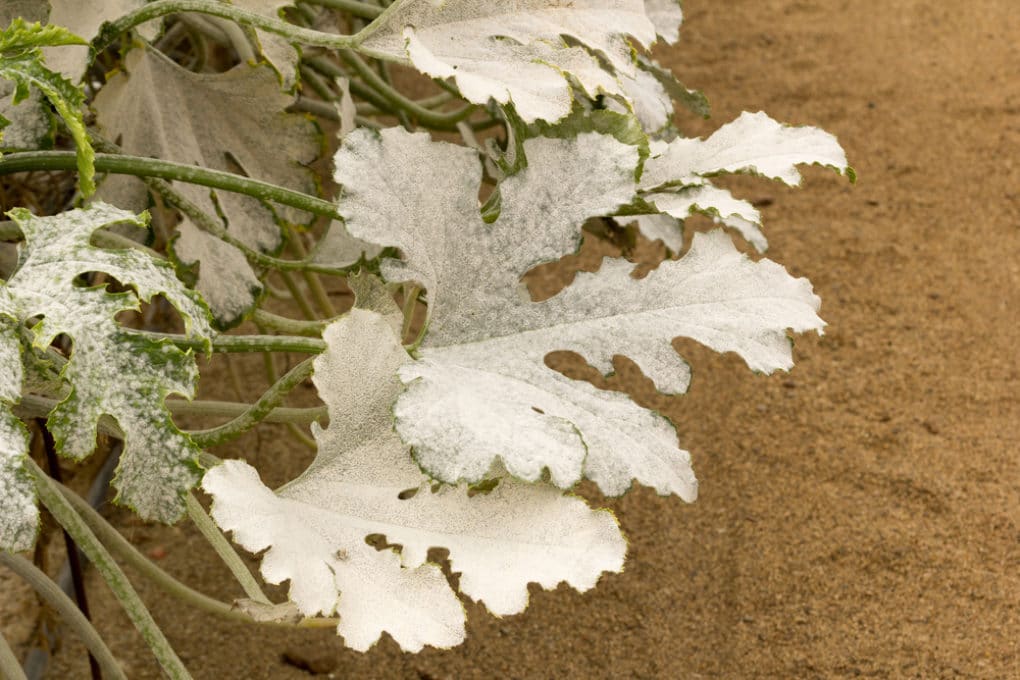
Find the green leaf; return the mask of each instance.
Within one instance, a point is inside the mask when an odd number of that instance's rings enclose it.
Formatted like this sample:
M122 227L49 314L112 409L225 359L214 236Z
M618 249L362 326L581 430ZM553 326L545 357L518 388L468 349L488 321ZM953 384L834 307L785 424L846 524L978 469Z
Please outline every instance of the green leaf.
M73 210L54 217L36 217L22 208L8 213L25 234L17 270L0 290L0 313L20 324L38 319L31 329L33 347L46 349L58 334L66 334L74 345L61 376L71 389L50 414L48 424L61 454L80 461L95 449L98 421L106 415L113 418L124 435L125 447L114 484L119 490L117 501L135 508L143 518L171 522L185 510L180 495L198 481L197 447L175 426L163 400L172 393L191 398L199 374L193 356L164 341L153 340L124 329L114 318L122 311L139 309L140 303L160 294L181 313L189 337L208 339L211 333L207 309L197 296L176 278L170 265L136 250L104 250L89 244L93 231L113 224L146 225L146 218L99 203L86 210ZM78 277L89 272L105 272L129 289L114 294L101 287L83 287Z
M50 70L44 63L40 47L84 44L82 40L65 29L57 26L43 26L38 23L30 24L19 18L14 20L0 35L0 77L14 81L16 87L13 102L17 103L27 97L30 87L38 90L49 100L65 123L76 144L80 187L83 194L89 197L94 191L94 152L86 131L83 114L85 103L83 91L62 76Z

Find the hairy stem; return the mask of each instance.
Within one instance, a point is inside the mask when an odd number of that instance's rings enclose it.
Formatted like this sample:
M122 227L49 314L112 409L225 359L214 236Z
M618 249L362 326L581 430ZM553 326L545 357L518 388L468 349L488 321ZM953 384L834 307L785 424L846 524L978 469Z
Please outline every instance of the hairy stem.
M25 465L34 477L40 500L59 524L70 533L103 578L147 644L166 674L174 680L191 679L190 675L120 567L100 542L64 496L57 485L30 459L26 459Z
M126 676L115 658L92 624L81 612L73 601L59 588L55 582L28 560L18 555L0 552L0 563L9 568L33 587L43 600L59 614L64 622L74 631L96 659L107 677L116 680L126 680Z
M180 181L248 195L260 200L269 201L300 209L313 214L331 217L339 217L337 207L331 202L277 185L228 172L156 159L110 153L98 153L95 160L95 167L98 172L130 175ZM76 168L74 151L31 151L6 154L0 161L0 175L29 171L48 170L63 170L70 171Z
M0 677L7 678L11 680L28 680L22 667L13 650L6 639L0 631Z
M284 333L319 338L330 320L302 321L274 314L263 309L257 309L251 318L259 327Z
M383 11L381 7L364 2L360 2L356 0L306 0L308 3L324 7L343 11L355 16L368 19L374 19L381 15Z
M214 428L188 433L201 448L212 447L235 438L259 424L283 401L287 394L311 375L314 361L310 358L300 363L273 384L249 409L229 422Z
M245 353L270 351L275 352L291 352L309 354L318 354L325 350L326 342L316 337L308 337L273 335L218 335L210 341L212 353ZM205 340L176 334L130 329L124 329L129 334L143 336L156 340L168 340L179 348L203 351L205 346ZM321 331L324 326L317 326L310 332Z
M204 537L231 572L249 598L257 602L265 604L272 604L261 588L256 579L248 569L232 546L199 502L195 499L194 494L189 492L185 498L188 515Z

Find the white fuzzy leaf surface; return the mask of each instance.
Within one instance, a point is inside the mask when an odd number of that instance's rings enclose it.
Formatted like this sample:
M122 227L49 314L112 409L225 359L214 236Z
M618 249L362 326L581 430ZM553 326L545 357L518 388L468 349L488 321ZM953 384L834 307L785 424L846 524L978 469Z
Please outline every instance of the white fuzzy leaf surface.
M53 217L35 217L21 208L8 213L24 233L18 268L2 288L0 314L21 324L35 317L42 317L32 329L34 346L45 349L59 333L71 338L73 349L61 376L70 386L70 393L51 412L47 423L61 454L80 461L95 449L98 419L106 414L114 418L125 436L125 446L114 482L119 491L118 500L136 509L144 518L172 522L184 510L180 495L197 481L197 448L174 424L163 400L171 393L192 397L198 372L193 357L170 344L128 332L114 320L119 311L139 309L139 303L161 294L182 314L189 337L209 337L208 313L195 294L183 286L169 265L134 250L104 250L89 244L93 231L116 223L145 225L136 215L100 203L86 210L72 210ZM103 287L86 288L75 280L84 273L102 271L134 290L111 294Z
M104 135L118 142L126 153L238 173L310 194L317 192L312 177L305 165L314 159L319 149L314 125L303 116L283 113L294 98L282 93L276 76L270 67L241 65L225 73L201 74L189 72L151 48L141 47L132 50L125 59L124 70L110 79L97 96L94 105ZM272 253L283 241L275 215L294 222L307 219L301 211L279 206L272 210L254 197L231 192L211 192L207 187L179 182L175 188L211 217L222 211L229 234L251 248ZM232 246L223 246L193 261L194 250L177 255L186 264L202 263L197 289L216 303L211 307L220 325L231 326L255 301L259 290L249 285L256 276ZM98 193L105 200L134 211L145 206L147 189L137 178L123 175L107 177ZM241 266L243 276L231 271Z
M300 55L297 49L285 38L272 32L256 29L255 31L263 57L278 71L285 89L290 89L296 81L297 68ZM281 19L281 13L284 8L294 6L294 2L290 0L231 0L231 4L246 10L276 19Z
M644 0L645 9L655 28L656 33L667 43L674 44L679 40L679 30L683 17L680 0Z
M760 251L767 249L767 241L761 229L761 214L747 201L735 198L730 192L711 185L710 176L727 173L750 173L796 186L802 181L797 166L804 164L822 165L852 176L845 154L834 136L817 128L784 126L762 113L744 113L735 120L721 127L707 139L678 138L666 145L658 145L645 165L641 181L644 199L654 204L658 210L682 220L697 212L712 216L717 222L733 229Z
M406 58L420 71L436 78L453 78L462 94L470 101L484 105L490 98L504 104L512 101L520 117L529 123L539 119L555 122L570 113L573 96L565 74L573 76L592 97L600 92L621 93L615 78L584 48L568 45L561 36L568 36L603 55L614 72L633 75L635 69L628 36L645 46L654 42L655 30L641 0L521 0L498 2L485 0L406 0L385 16L378 29L362 44L364 49L393 58Z
M48 24L66 27L73 33L86 40L95 38L101 25L105 22L116 19L146 4L146 0L49 0L50 10ZM75 84L80 81L87 65L89 50L88 46L70 46L51 47L43 49L47 65L53 70L58 72ZM140 25L137 29L144 38L151 39L158 33L159 27L157 20Z
M429 547L447 548L452 570L460 573L460 591L502 616L519 612L527 606L529 581L550 589L563 581L582 591L593 587L603 571L620 571L626 547L614 519L608 512L594 512L582 501L546 485L503 480L491 492L469 496L465 487L433 490L392 428L390 408L402 389L396 371L411 360L401 346L390 320L375 312L357 309L325 331L328 350L316 359L314 381L329 409L331 426L314 431L319 451L313 464L300 477L274 493L262 485L255 470L241 461L230 461L208 472L202 485L214 497L213 518L242 545L253 552L264 551L262 573L269 582L290 581L290 596L304 615L337 613L340 619L338 630L350 647L365 651L386 631L407 651L418 651L425 645L450 647L464 640L464 615L460 602L437 566L426 561ZM378 550L366 544L365 536L379 533L400 550Z
M762 112L754 113L744 112L735 120L721 127L706 139L692 138L679 138L671 142L662 154L650 158L646 164L642 181L642 186L650 189L666 184L702 184L701 177L722 173L746 172L781 181L791 186L799 186L801 179L797 164L818 164L846 173L848 167L845 153L833 135L814 127L793 127L780 124Z
M45 100L40 90L35 88L31 89L26 99L18 104L14 104L15 82L6 80L0 80L0 115L8 120L9 124L0 130L0 149L38 149L51 134L53 125L49 104ZM48 7L37 0L4 0L0 5L0 28L5 28L16 18L20 17L28 22L45 21Z
M376 136L367 132L351 134L336 157L336 180L344 186L340 209L353 236L402 249L405 262L383 262L383 275L399 280L414 279L427 287L432 320L418 362L403 367L399 374L408 387L395 406L396 429L415 450L416 459L428 473L447 482L482 480L501 465L514 477L535 481L547 470L553 483L565 488L587 475L609 494L623 493L635 479L660 491L693 500L697 489L688 454L680 450L670 423L617 393L599 391L587 383L570 380L543 365L544 356L556 350L576 351L601 371L610 372L614 354L630 356L663 391L680 393L687 389L690 370L671 348L674 336L691 337L719 351L737 351L753 369L768 372L793 365L786 330L821 329L817 299L806 280L792 278L778 264L745 259L722 232L699 236L683 260L666 262L643 280L632 279L627 262L607 260L596 274L578 274L574 284L546 302L531 302L519 280L531 267L575 251L586 217L608 214L634 197L638 150L601 134L585 133L572 140L537 138L524 141L528 167L500 183L502 213L491 226L481 221L475 190L480 179L479 162L471 151L393 129ZM435 178L452 186L425 186L421 177ZM389 194L379 192L378 176L385 176Z
M11 407L20 401L23 375L21 357L21 349L16 319L3 311L13 306L6 288L0 288L0 367L4 367L0 374L0 550L11 551L29 550L33 545L38 532L39 514L35 500L35 488L30 474L23 466L29 451L29 438L27 430L18 417L13 414Z

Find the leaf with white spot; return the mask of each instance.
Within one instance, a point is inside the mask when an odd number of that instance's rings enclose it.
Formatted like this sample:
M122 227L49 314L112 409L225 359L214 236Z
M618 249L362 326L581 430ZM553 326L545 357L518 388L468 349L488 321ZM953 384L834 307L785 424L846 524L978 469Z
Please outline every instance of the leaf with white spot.
M366 650L386 631L407 651L419 651L423 646L450 647L464 640L464 611L439 567L426 561L429 548L447 548L452 571L460 573L459 590L500 616L518 613L527 606L529 581L550 589L563 581L582 591L594 586L602 572L621 570L626 545L611 514L593 511L582 501L547 485L502 480L489 492L470 495L466 487L435 489L414 464L406 447L392 428L390 408L402 389L396 372L411 361L388 319L372 311L356 309L324 332L328 350L316 358L314 381L330 412L330 427L314 430L319 449L315 461L300 477L273 493L260 482L256 471L242 461L230 461L207 472L202 486L214 497L213 518L249 551L263 552L262 573L271 584L290 580L290 597L304 615L339 614L338 632L353 649ZM379 534L399 550L378 550L366 544L366 535Z
M238 173L310 194L317 192L311 172L305 167L318 154L318 138L314 124L303 116L283 113L294 98L281 92L276 76L268 66L240 65L225 73L200 74L187 71L153 49L141 46L127 55L123 70L113 77L98 94L94 106L103 135L118 141L126 153ZM208 215L224 214L228 234L252 249L274 253L283 241L277 218L293 222L307 220L307 214L280 205L272 208L252 196L223 191L219 193L198 185L179 183L175 188ZM250 284L257 276L230 245L212 250L195 261L188 259L194 252L176 254L185 264L203 263L196 289L216 302L212 309L221 328L236 324L258 299L256 288ZM146 204L146 187L136 178L124 175L108 176L100 190L100 197L121 207L138 210ZM238 265L244 272L214 281L204 277Z
M86 210L73 210L54 217L35 217L22 208L8 213L24 234L17 270L0 289L0 315L21 324L39 318L31 328L35 348L47 348L58 334L69 336L74 347L60 377L71 387L68 395L51 411L47 424L62 455L79 461L94 452L99 418L110 415L124 434L125 446L114 483L121 503L131 506L145 518L171 522L183 512L182 494L198 480L197 447L175 426L163 400L171 393L192 397L198 373L193 356L164 341L154 340L122 328L114 318L119 312L139 309L140 303L160 294L181 313L188 337L209 338L208 309L175 277L172 267L137 250L106 250L89 245L94 231L115 224L145 225L142 217L99 203ZM85 287L77 279L88 272L104 272L130 289L112 294L102 287Z
M547 469L553 483L565 488L587 475L607 494L622 494L633 480L692 500L697 492L688 454L680 450L671 424L626 398L565 377L543 365L544 356L558 349L578 352L603 373L610 371L615 353L633 358L662 391L680 393L688 387L689 369L671 348L674 336L691 337L720 351L737 351L753 369L767 372L791 367L791 348L785 332L821 329L817 299L806 280L792 278L776 263L746 260L722 232L698 237L683 260L666 262L644 279L634 280L625 261L606 261L598 274L579 274L573 285L548 301L531 303L520 279L531 267L575 251L585 218L609 214L635 197L639 149L591 132L569 139L533 138L523 142L528 166L500 183L501 213L491 226L482 222L474 188L481 179L478 158L470 151L391 128L378 136L362 131L349 136L336 156L336 180L344 187L340 209L353 236L401 249L405 261L383 261L382 274L394 280L415 280L427 287L431 322L417 362L400 368L407 389L395 405L396 429L415 451L416 460L431 475L448 482L483 480L501 466L518 479L537 480ZM439 188L421 183L420 177L438 177Z
M470 101L484 105L490 98L502 104L512 102L521 118L529 123L539 119L555 122L569 114L574 97L567 76L572 76L592 98L601 92L623 94L615 78L616 72L633 76L635 69L629 37L646 46L654 41L655 32L641 0L574 0L570 2L542 0L519 0L510 4L476 0L450 0L440 3L429 0L405 0L381 18L359 49L391 59L407 59L419 70L435 78L453 78L462 95ZM608 70L590 52L595 51L606 59ZM586 47L568 44L562 36L568 36Z

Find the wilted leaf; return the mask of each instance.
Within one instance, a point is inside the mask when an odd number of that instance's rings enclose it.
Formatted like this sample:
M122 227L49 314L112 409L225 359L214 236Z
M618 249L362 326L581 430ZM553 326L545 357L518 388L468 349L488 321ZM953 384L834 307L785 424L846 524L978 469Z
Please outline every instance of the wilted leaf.
M282 112L294 99L281 92L275 75L269 67L241 65L223 74L199 74L187 71L153 49L145 47L133 50L125 59L124 71L113 77L99 93L94 104L100 126L107 137L118 140L127 153L242 174L313 195L316 190L311 173L305 166L319 153L315 126L305 117ZM222 191L215 193L202 186L178 183L177 190L211 217L222 211L229 234L252 249L273 253L283 243L276 216L294 222L307 219L307 214L282 206L274 210L251 196ZM202 255L197 289L216 303L212 308L220 326L233 325L254 303L260 290L250 285L257 277L232 246L224 246ZM120 175L106 178L99 194L106 200L136 211L146 205L146 188L137 178ZM195 249L177 253L179 260L191 265ZM223 275L232 267L242 267L242 272Z
M113 417L125 436L125 446L114 483L119 490L118 500L136 509L144 518L172 522L184 510L180 494L197 482L197 448L175 426L163 401L171 392L191 398L198 373L193 357L164 341L158 341L124 330L114 319L120 311L139 309L139 303L161 294L182 314L189 337L208 337L210 333L206 310L195 294L177 280L171 267L136 250L103 250L88 243L95 230L117 223L144 225L144 219L101 203L87 210L73 210L54 217L36 217L21 208L8 213L25 234L17 270L0 290L0 314L21 324L36 317L40 319L32 328L35 348L47 348L58 334L67 334L74 347L62 374L71 391L51 412L47 423L61 454L80 461L95 449L98 420L105 415ZM87 272L104 272L130 288L128 292L110 293L103 287L84 287L77 278Z
M20 401L22 377L20 346L16 322L6 311L11 306L6 288L0 288L0 365L3 369L0 373L0 550L13 551L28 550L33 546L38 529L39 514L35 501L34 482L24 466L24 460L28 454L29 438L25 427L17 416L12 413L11 407Z
M626 546L610 513L591 511L582 500L566 496L552 487L504 480L486 493L470 495L465 487L434 489L410 459L409 452L392 429L390 409L401 389L396 370L410 361L389 321L375 312L357 309L325 330L328 350L316 359L314 381L330 412L330 426L314 432L320 450L314 462L300 477L273 493L261 483L255 470L242 461L230 461L207 472L202 486L214 497L213 518L249 551L265 551L261 572L270 583L290 581L290 597L305 615L336 613L340 619L338 630L349 646L363 651L387 631L405 651L418 651L425 645L449 648L464 638L464 610L439 567L426 561L429 548L445 547L462 592L500 615L518 613L527 606L529 581L550 589L563 580L582 591L594 586L602 572L620 570ZM400 548L378 550L365 542L369 535L381 535Z
M48 0L50 7L48 24L66 27L87 41L91 41L97 34L100 27L104 22L116 19L146 4L147 0ZM53 47L44 50L47 64L73 83L80 82L88 62L89 47L83 46ZM151 40L159 31L159 21L151 21L136 28L143 37ZM47 0L37 0L41 3Z

